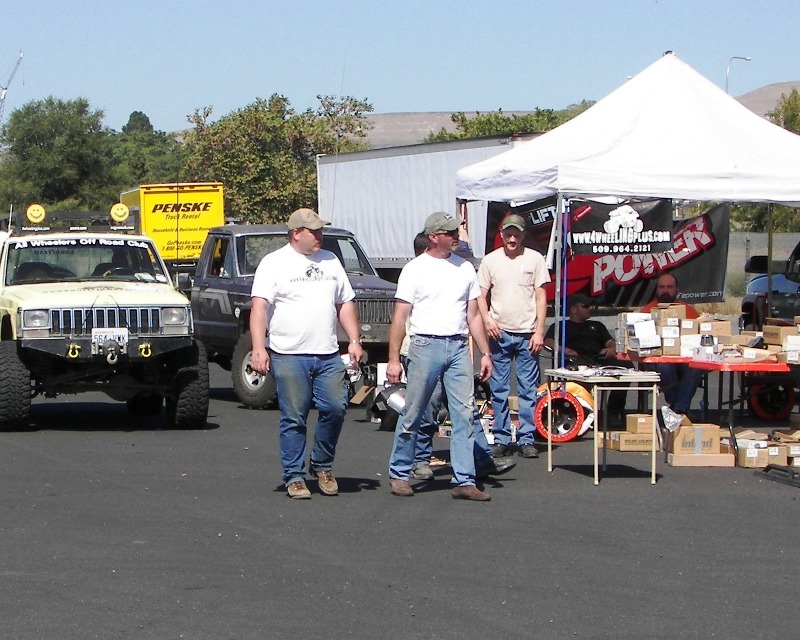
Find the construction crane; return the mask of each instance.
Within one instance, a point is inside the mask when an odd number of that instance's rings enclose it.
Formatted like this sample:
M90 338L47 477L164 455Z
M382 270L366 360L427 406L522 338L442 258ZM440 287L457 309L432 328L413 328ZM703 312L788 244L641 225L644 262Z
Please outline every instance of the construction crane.
M19 56L15 63L6 83L4 85L0 85L0 124L2 124L5 104L6 97L8 89L23 59L24 54L21 50Z

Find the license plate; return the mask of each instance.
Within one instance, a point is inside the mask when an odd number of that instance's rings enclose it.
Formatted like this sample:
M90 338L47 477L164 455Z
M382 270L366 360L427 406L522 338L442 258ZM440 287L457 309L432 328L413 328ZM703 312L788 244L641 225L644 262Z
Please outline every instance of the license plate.
M126 350L129 337L129 332L127 328L92 328L92 349L93 353L102 353L102 349L104 344L109 341L113 341L117 343L122 351Z

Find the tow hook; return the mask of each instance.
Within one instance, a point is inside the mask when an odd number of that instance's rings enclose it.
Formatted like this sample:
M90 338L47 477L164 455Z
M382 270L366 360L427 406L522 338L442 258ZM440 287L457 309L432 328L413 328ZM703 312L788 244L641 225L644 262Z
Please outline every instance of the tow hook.
M118 361L120 353L120 348L118 342L111 340L105 342L103 347L107 363L111 365L115 365Z

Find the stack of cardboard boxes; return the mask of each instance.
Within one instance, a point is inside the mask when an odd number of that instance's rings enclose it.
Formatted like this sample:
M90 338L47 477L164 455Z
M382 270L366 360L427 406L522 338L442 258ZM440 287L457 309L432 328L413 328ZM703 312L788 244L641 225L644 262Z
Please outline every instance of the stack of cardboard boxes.
M765 433L744 429L736 432L736 449L728 436L721 439L721 450L736 456L736 466L744 468L762 468L770 464L786 466L788 461L789 447L784 443L774 441ZM793 448L800 457L800 442Z
M795 430L783 431L777 430L772 432L772 437L773 441L782 444L786 449L787 460L786 465L792 467L800 467L800 430L794 429ZM800 417L796 414L790 418L795 423L800 422Z
M763 339L767 346L774 352L776 351L776 361L793 365L800 365L800 316L795 316L793 325L787 326L781 321L768 318L762 330Z
M628 353L633 359L650 356L677 356L699 360L724 363L744 363L765 361L800 364L800 316L795 317L794 325L788 326L783 321L768 319L761 332L745 331L734 335L731 321L706 314L696 319L686 319L684 305L664 303L654 307L650 313L620 313L618 317L615 337L619 353ZM753 346L761 336L764 342L757 348Z
M713 424L694 424L685 416L683 421L675 431L667 433L665 437L666 462L671 466L734 467L734 457L729 451L722 451L721 447L720 426Z
M604 438L598 438L598 446L617 451L651 452L653 444L653 414L628 414L626 418L626 431L607 431ZM656 451L661 450L657 440Z

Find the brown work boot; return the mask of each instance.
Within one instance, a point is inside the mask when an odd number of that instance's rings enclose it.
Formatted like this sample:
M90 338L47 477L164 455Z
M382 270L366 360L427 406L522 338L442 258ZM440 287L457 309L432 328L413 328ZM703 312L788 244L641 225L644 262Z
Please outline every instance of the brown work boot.
M290 497L298 500L311 498L311 494L303 480L297 480L287 485L287 492Z
M391 493L397 496L409 497L414 495L414 491L408 481L400 479L390 479Z
M464 485L455 487L452 491L452 497L455 499L460 499L474 501L491 501L491 495L479 490L475 485Z
M318 470L311 468L311 474L317 477L319 489L324 495L333 496L338 495L338 483L330 470Z

